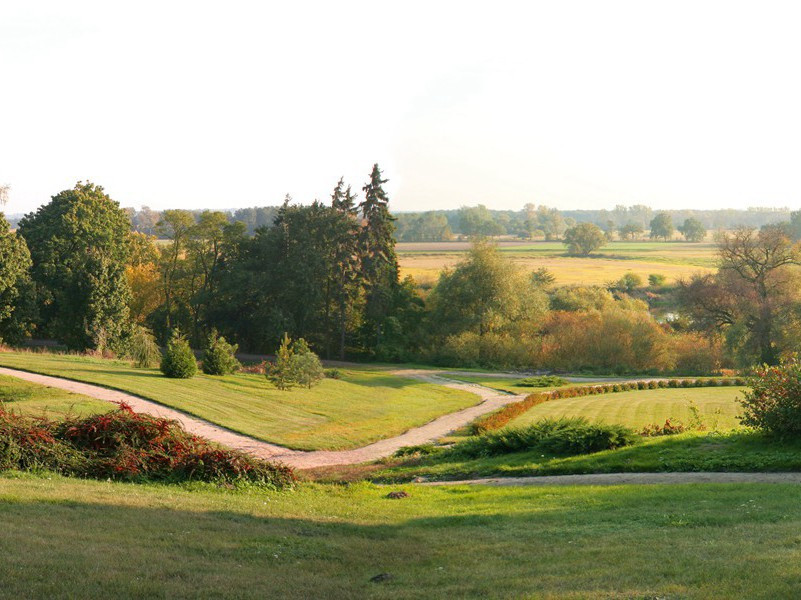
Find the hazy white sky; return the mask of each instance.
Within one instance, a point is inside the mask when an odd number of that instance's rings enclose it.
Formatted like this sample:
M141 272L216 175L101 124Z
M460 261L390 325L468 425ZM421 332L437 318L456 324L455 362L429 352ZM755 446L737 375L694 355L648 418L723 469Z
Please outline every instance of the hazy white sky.
M566 208L594 208L642 202L657 207L801 206L801 3L596 1L518 2L247 2L158 1L116 2L2 0L0 10L0 182L13 185L7 213L29 211L81 178L93 180L125 206L226 208L278 204L288 191L300 202L326 198L340 175L360 189L374 161L384 169L395 210L446 208L482 202L492 207L519 209L526 201Z

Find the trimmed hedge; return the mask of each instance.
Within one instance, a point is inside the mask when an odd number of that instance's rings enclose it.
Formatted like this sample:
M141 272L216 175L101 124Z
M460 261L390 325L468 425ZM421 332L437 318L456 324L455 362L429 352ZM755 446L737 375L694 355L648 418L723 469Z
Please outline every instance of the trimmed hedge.
M747 386L747 379L739 378L714 378L706 380L678 379L641 381L568 387L545 392L539 392L531 394L519 402L511 403L496 411L475 420L470 427L471 434L478 435L502 428L515 418L523 414L535 406L552 400L626 391L666 388L684 388L722 386Z

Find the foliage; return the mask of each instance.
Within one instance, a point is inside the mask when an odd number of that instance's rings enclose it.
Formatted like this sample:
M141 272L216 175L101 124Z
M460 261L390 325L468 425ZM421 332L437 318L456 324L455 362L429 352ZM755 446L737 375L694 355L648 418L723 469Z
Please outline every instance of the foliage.
M188 379L194 377L197 372L197 362L194 354L187 340L175 329L167 347L161 362L160 370L166 377L178 379Z
M31 275L36 285L40 323L44 334L58 339L72 349L123 352L130 336L131 324L129 307L130 291L125 272L130 247L129 238L130 223L126 214L100 187L91 183L78 183L73 189L60 192L50 202L22 219L18 230L31 251L32 266Z
M213 329L208 338L202 361L202 369L204 373L211 375L227 375L237 372L241 365L235 356L238 346L230 344Z
M666 241L672 238L674 232L674 228L671 215L666 212L660 212L650 221L650 237L653 239L658 238L662 238Z
M651 424L644 427L638 434L644 437L655 437L660 436L675 435L686 432L689 428L681 422L667 419L664 424Z
M529 426L521 428L508 428L495 432L491 432L456 444L451 451L455 454L475 458L531 450L537 450L554 455L571 455L584 454L623 447L635 443L637 437L634 431L624 426L595 423L590 423L584 418L564 418L560 419L545 419Z
M644 231L642 224L632 222L628 222L620 226L618 230L620 237L625 240L630 240L641 235Z
M652 287L661 287L665 285L667 279L664 274L659 274L653 273L655 274L649 274L648 279L649 285Z
M82 418L68 417L63 421L52 421L42 418L24 417L0 410L0 469L14 468L23 470L46 469L67 475L105 479L143 481L207 481L231 483L248 482L275 488L292 486L296 478L289 468L270 464L238 451L220 448L199 437L187 433L177 422L134 412L124 404L112 412Z
M542 376L530 377L522 379L518 382L518 386L529 387L558 387L567 384L567 380L561 377L553 375L544 375Z
M685 219L684 223L678 227L678 231L684 236L687 241L692 242L702 242L706 236L707 231L703 224L698 219L690 217L690 218Z
M796 356L776 366L763 366L756 369L754 375L747 380L751 390L746 392L742 401L743 409L742 423L747 426L756 428L778 436L797 437L801 434L801 363Z
M298 384L307 388L310 388L324 378L324 373L321 362L315 353L311 351L304 339L300 338L293 344L292 353L291 366L292 380Z
M637 273L627 272L615 285L616 288L622 291L631 292L637 288L641 287L643 282L641 277Z
M342 378L342 370L335 368L331 368L329 369L325 369L324 376L327 378L338 380Z
M0 212L0 342L19 343L29 334L32 328L32 321L35 316L35 292L30 277L31 260L29 251L23 238L10 230L9 224Z
M591 223L580 223L565 231L563 243L567 246L569 253L573 255L586 256L605 245L607 240L602 230L597 226Z
M268 378L278 389L283 390L289 389L295 382L293 370L293 361L294 353L291 340L286 332L276 353L275 361L271 364L267 373Z
M133 360L135 366L139 368L147 368L154 367L160 364L162 359L161 351L151 331L148 330L140 325L135 325L133 331L131 341L128 352L128 356Z

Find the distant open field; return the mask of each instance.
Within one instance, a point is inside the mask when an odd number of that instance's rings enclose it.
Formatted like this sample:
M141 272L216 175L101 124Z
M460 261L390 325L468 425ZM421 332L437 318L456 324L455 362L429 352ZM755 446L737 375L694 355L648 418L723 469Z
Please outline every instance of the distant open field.
M659 242L642 241L630 242L615 241L610 243L588 258L566 256L564 244L557 242L533 242L505 241L497 243L501 252L529 270L545 267L555 275L557 284L602 284L616 280L628 272L636 273L646 280L651 273L663 274L671 282L699 271L708 272L715 268L715 245L711 243ZM443 268L455 265L470 247L470 242L432 242L428 243L398 243L397 249L403 275L411 275L420 282L434 282Z

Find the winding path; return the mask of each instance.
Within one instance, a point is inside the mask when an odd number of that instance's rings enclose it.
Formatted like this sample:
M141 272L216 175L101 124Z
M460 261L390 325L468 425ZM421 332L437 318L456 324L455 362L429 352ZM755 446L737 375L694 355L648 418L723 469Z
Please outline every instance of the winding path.
M91 384L4 367L0 367L0 374L114 403L126 403L135 411L178 421L187 431L226 446L246 452L258 457L283 463L299 469L340 465L356 464L375 460L389 456L402 447L430 442L468 424L478 417L524 397L505 393L478 385L450 380L425 370L396 370L392 374L474 393L482 399L481 403L456 412L444 415L424 425L413 428L398 436L381 440L360 448L340 451L298 451L255 439L229 430L209 422L132 394Z

